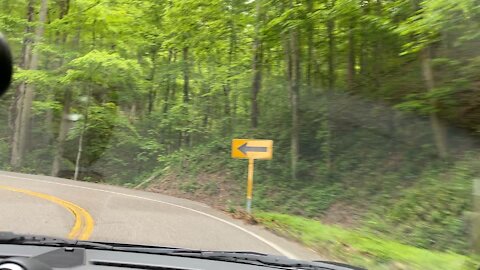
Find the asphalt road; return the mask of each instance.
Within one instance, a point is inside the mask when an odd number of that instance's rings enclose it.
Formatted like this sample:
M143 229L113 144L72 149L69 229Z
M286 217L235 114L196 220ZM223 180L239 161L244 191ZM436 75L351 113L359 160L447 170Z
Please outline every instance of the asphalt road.
M293 258L311 260L320 258L317 254L306 248L273 234L259 226L248 225L225 214L203 204L160 194L111 186L44 176L22 174L0 171L0 231L12 231L18 233L40 234L61 237L78 237L82 234L87 240L147 244L209 250L231 250L252 251L283 255Z

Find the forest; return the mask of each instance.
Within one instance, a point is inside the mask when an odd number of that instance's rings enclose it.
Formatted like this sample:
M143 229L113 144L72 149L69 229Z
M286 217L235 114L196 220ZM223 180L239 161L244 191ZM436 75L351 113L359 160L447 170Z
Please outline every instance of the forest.
M418 248L468 255L479 248L471 241L472 183L479 173L480 89L480 2L475 0L92 0L0 0L0 30L10 42L15 60L14 82L0 104L0 169L114 184L130 187L148 186L152 190L175 188L189 196L217 197L226 188L229 197L217 203L232 211L243 208L246 168L245 162L230 159L230 143L233 138L274 139L274 160L258 162L255 181L254 209L295 215L345 227L366 230Z

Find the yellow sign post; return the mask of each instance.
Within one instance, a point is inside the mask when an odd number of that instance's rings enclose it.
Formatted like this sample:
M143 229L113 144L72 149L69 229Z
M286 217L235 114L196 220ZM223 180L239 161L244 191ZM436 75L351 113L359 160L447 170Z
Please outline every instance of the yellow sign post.
M232 140L232 158L243 159L249 159L248 168L247 191L247 202L246 209L248 213L251 213L251 206L253 190L254 161L256 159L272 159L273 149L273 140L259 140L237 139Z

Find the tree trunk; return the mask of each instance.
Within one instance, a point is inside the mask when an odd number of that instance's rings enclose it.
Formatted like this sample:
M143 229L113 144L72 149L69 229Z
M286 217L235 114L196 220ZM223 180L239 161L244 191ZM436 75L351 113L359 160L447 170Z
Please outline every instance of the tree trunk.
M260 35L261 11L261 0L256 0L256 14L255 35L253 43L253 62L252 67L253 77L252 81L251 104L251 127L255 129L258 127L259 108L258 107L258 95L260 91L261 87L262 79L262 67L263 51L261 39Z
M23 82L18 89L14 104L15 117L14 118L12 142L11 165L14 168L18 168L22 166L25 152L26 154L27 141L29 137L31 120L31 109L34 97L34 86ZM46 20L48 0L42 0L41 3L39 15L39 24L36 29L33 42L28 41L24 44L23 53L22 65L25 69L36 70L38 67L39 52L34 50L33 46L38 44L42 39L44 31L44 24ZM30 0L27 6L27 17L30 22L33 21L34 11L34 1ZM28 35L31 31L31 29L27 27L26 35Z
M44 145L51 145L53 144L55 140L54 125L54 112L52 108L50 108L46 111L45 116L44 129L46 134L44 136ZM54 99L53 93L49 93L46 97L47 102L52 102Z
M176 72L172 78L172 83L173 81L171 88L171 93L170 100L175 101L177 93L177 88L178 86L176 82L177 75ZM177 62L177 51L175 50L173 50L172 61L173 64L176 64Z
M57 142L57 147L52 166L51 175L56 177L60 171L63 157L66 138L68 133L68 129L69 121L68 117L70 113L71 105L71 100L72 98L70 89L66 89L64 93L63 108L62 115Z
M151 55L152 67L151 72L150 70L149 80L151 83L148 96L148 115L149 115L153 112L156 96L156 92L155 77L157 66L157 48L153 48L151 51Z
M34 85L30 84L26 84L25 93L24 103L22 107L21 122L21 130L20 135L19 146L20 152L24 153L27 149L31 131L31 111L32 105L35 95L35 89ZM39 51L35 48L40 42L43 37L44 33L44 24L46 21L48 5L48 0L42 0L39 13L39 24L36 29L35 34L34 48L32 46L32 56L29 69L32 70L37 70L39 63Z
M183 77L184 81L183 90L183 100L186 105L189 101L189 79L190 81L189 72L190 71L189 64L189 49L190 48L187 47L183 48Z
M367 45L367 41L365 37L365 32L366 32L362 27L361 42L360 40L359 59L359 63L360 69L359 73L360 77L359 79L361 90L363 91L365 90L367 74L367 51L366 49Z
M233 91L232 96L232 100L231 121L231 127L232 133L235 133L236 129L237 118L238 104L238 96L237 91ZM234 89L239 89L238 86L238 81L235 81L235 85Z
M204 130L207 130L209 122L209 117L211 113L211 107L209 98L208 93L211 91L207 82L201 87L203 88L202 93L202 103L204 107L202 110L203 110L203 114L202 127Z
M68 13L70 9L70 0L62 0L64 1L59 1L59 8L60 10L59 19L63 19ZM67 37L67 33L66 31L62 33L61 31L57 31L56 36L57 34L57 44L65 45ZM60 61L59 66L62 66L65 58L61 57L59 63Z
M173 50L169 48L168 52L167 65L169 69L167 72L166 77L166 87L165 91L163 108L163 112L165 115L168 111L169 107L169 100L171 93L171 73L170 66L172 62L173 52Z
M327 25L328 47L328 88L329 92L334 90L336 78L335 77L335 37L334 33L335 27L335 23L332 18L327 21Z
M307 57L306 80L307 90L309 94L309 96L312 92L313 85L312 80L314 65L315 61L314 56L314 24L312 21L308 21L307 24ZM310 14L313 12L313 0L307 0L307 13Z
M80 170L80 164L83 151L83 143L84 135L86 127L86 120L85 118L85 123L82 129L79 140L77 153L75 165L74 175L73 180L78 180L78 178Z
M232 132L232 126L231 105L231 101L230 97L232 90L232 83L231 78L233 75L232 67L233 69L233 59L235 58L236 46L237 41L236 38L235 23L234 18L229 19L230 29L230 35L228 57L228 72L227 79L223 87L224 101L224 113L225 117L224 132L224 136L229 136ZM233 9L232 12L233 14Z
M347 76L347 80L348 90L353 91L355 87L355 68L356 64L355 53L355 33L354 29L355 25L355 21L352 19L349 26L348 41L348 61Z
M435 145L438 153L439 157L446 158L448 154L448 149L446 139L447 136L445 128L440 120L436 111L432 111L430 114L430 121L434 138ZM431 65L431 61L430 48L426 46L420 53L420 57L422 68L422 72L424 80L426 84L427 91L433 91L435 86L435 82L433 72ZM436 109L437 102L433 99L432 103L434 110Z
M129 118L130 123L134 123L137 117L137 104L134 102L133 102L130 107L129 115L128 119Z
M65 89L64 94L63 102L63 107L58 134L56 141L56 147L52 165L51 174L53 176L58 176L61 169L62 162L64 151L66 138L68 134L68 128L69 120L68 118L70 114L72 97L70 89ZM68 14L70 5L70 0L65 0L60 2L60 12L59 19L61 19ZM67 38L68 33L57 32L57 44L65 45ZM64 62L64 58L61 58L58 64L58 68L62 66Z
M10 109L9 124L12 131L11 142L11 150L10 163L13 168L17 168L21 166L22 157L21 152L19 148L20 132L20 125L22 108L25 92L25 84L23 81L18 87L15 93L13 101ZM21 68L25 70L29 68L31 55L31 47L33 42L30 37L30 36L33 31L32 27L30 25L34 19L34 0L29 0L27 7L27 14L26 16L29 23L25 30L25 37L23 41L21 62L19 64Z
M89 117L89 111L90 101L92 98L92 90L90 87L87 97L87 101L86 106L84 110L84 115L83 117L84 119L79 139L76 159L75 166L74 176L73 180L78 180L79 173L81 168L80 167L83 150L83 142L85 133L87 129Z
M288 84L291 112L291 147L290 151L291 157L291 170L293 179L297 179L298 175L299 145L299 102L301 73L300 68L300 56L299 33L297 27L289 30L285 37L285 52L286 76ZM295 1L291 0L290 3L290 7L293 7Z
M184 79L183 90L183 101L184 105L188 104L190 99L189 94L190 73L189 52L189 48L184 46L183 51L183 75ZM190 134L187 132L180 132L180 138L184 140L186 146L190 146ZM184 110L185 117L187 117L189 113L188 108L189 107L185 107Z
M289 38L291 53L291 77L289 90L290 94L291 112L292 119L291 140L291 160L292 178L297 180L298 172L297 165L299 158L299 151L300 153L299 144L299 106L300 84L300 56L299 35L297 29L291 29Z
M360 70L359 71L360 77L359 81L362 92L363 91L365 90L366 81L367 73L367 49L365 49L369 46L367 32L368 34L368 27L364 24L360 24L359 27L359 42L360 44L358 52L358 58ZM362 15L360 16L368 16L369 14L369 7L370 6L366 5L362 8Z
M228 136L231 134L232 130L231 106L230 102L230 98L231 88L230 83L228 83L223 86L224 102L224 117L223 134L224 136Z
M53 125L55 119L54 108L48 108L46 112L45 121L45 145L53 145L57 146L56 144L58 141L58 136L55 140L54 123ZM54 54L47 53L45 56L46 58L43 69L46 70L58 69L63 66L64 62L64 57L56 58ZM57 30L49 35L49 42L63 47L66 43L67 33L66 31ZM62 0L57 2L59 10L59 20L63 19L66 14L67 16L69 9L69 0ZM55 95L54 91L51 91L46 94L46 98L47 102L51 102L55 100ZM55 161L57 149L55 149L55 153L53 157L52 168L53 169ZM50 24L50 20L46 23ZM63 121L60 119L60 123ZM51 173L54 171L52 169ZM55 40L51 39L55 38Z
M372 70L374 82L374 87L375 87L374 91L379 91L382 86L382 73L384 70L383 65L384 67L383 51L385 50L383 49L385 42L381 35L376 35L374 39L374 46L373 61L371 61L372 66ZM382 17L382 4L380 0L377 0L375 8L375 12L378 17Z
M325 103L324 106L324 111L322 119L321 128L322 137L323 141L321 149L324 156L327 169L330 171L332 167L332 155L331 157L332 149L332 133L331 131L332 125L330 121L330 112L332 92L334 91L336 79L335 68L335 45L336 47L335 38L335 22L333 18L330 18L327 22L328 53L328 71L327 92L324 99ZM335 7L335 0L328 1L329 9L331 10Z

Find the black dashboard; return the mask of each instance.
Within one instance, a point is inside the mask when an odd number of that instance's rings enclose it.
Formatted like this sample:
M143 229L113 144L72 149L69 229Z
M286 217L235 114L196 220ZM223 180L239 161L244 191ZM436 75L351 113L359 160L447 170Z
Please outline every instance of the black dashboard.
M36 245L0 244L0 270L45 270L68 269L95 269L104 270L127 269L166 270L218 270L222 269L241 270L261 270L284 269L313 269L344 270L361 269L345 265L333 263L315 262L307 267L303 266L296 267L295 265L287 267L283 267L276 265L264 265L246 262L241 260L235 261L227 261L190 257L125 251L113 250L94 249L79 247L63 247Z
M125 269L147 269L170 270L199 270L216 269L248 270L273 269L268 267L229 262L171 256L131 252L99 250L92 250L83 248L34 246L16 245L0 245L0 270L39 270L62 269L100 269L104 270Z

